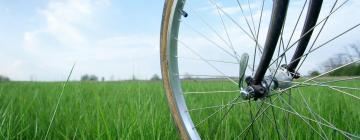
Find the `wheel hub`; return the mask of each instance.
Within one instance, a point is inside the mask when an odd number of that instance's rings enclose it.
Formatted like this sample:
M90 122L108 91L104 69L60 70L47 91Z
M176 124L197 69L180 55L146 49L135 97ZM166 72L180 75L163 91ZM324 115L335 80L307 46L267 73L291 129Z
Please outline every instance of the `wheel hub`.
M261 99L265 98L270 94L271 90L281 89L285 89L291 86L292 84L292 78L293 80L292 73L288 72L286 68L282 67L283 68L279 68L275 73L275 77L274 74L269 75L264 77L262 82L260 83L262 84L253 84L253 78L249 76L245 78L245 82L247 83L247 87L243 88L241 88L240 92L243 99L247 100L253 98L255 99L253 100Z

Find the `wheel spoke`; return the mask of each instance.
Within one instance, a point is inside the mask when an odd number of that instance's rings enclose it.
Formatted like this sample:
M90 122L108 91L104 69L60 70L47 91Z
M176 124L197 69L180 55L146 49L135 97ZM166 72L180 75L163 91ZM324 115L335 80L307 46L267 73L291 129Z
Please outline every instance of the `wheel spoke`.
M230 52L222 47L220 46L222 45L220 45L208 37L204 34L197 30L195 28L188 24L184 22L184 25L188 26L189 28L201 36L212 44L219 49L225 53L232 57L236 60L240 59L238 58L239 57L235 55Z
M247 0L249 11L250 11L251 19L253 26L255 34L256 35L259 33L256 33L256 28L253 15L252 8L251 7L250 2L251 1Z
M177 40L186 48L196 55L211 67L224 76L225 76L226 80L227 79L236 85L238 85L238 83L225 74L211 63L205 59L195 51L189 47L183 42L179 40L176 38L176 40Z
M322 23L338 10L345 5L348 1L349 0L345 1L332 12L319 22L313 27L311 28L305 33L297 40L291 45L287 47L285 51L284 51L282 55L285 55L286 51L287 52L293 47L303 38L312 31L318 26ZM307 53L303 55L297 59L293 60L294 61L295 61L302 58L304 56L309 54L319 48L325 45L339 37L350 31L360 25L358 24L356 25L342 33L335 37L329 40L321 45L320 45L312 51ZM273 63L270 63L270 66L274 64L278 58L276 58L276 59L271 62ZM290 61L289 64L291 63Z
M291 134L293 134L291 127L290 118L290 114L288 113L286 113L285 119L286 117L285 121L287 128L284 130L286 131L285 134L286 132L285 136L286 134L285 138L288 139L289 133L289 129L290 131L291 129L290 133L291 131ZM288 104L291 105L292 101L291 103L292 100L291 91L291 89L287 95L288 95ZM290 109L289 106L288 109Z
M274 124L275 122L275 127L278 137L279 140L280 138L280 133L278 128L277 121L275 120L277 120L275 116L275 112L273 107L272 106L271 110L273 118ZM273 104L273 102L271 98L269 98L271 104Z
M226 28L225 24L221 15L219 15L223 24L227 37L228 41L225 41L227 40L223 38L221 34L220 36L220 32L219 34L212 25L211 27L211 23L210 25L202 16L201 17L199 13L198 15L195 9L194 11L191 7L191 11L193 11L193 13L199 17L200 21L202 21L211 31L215 33L216 36L220 39L233 51L234 55L234 56L238 56L234 47L230 38L228 34L228 32Z
M219 126L228 115L231 110L232 110L235 105L238 105L236 104L231 104L229 108L229 110L228 108L222 117L217 123L215 126L216 126L216 128ZM239 96L232 102L237 102L240 98L241 100L241 96ZM249 101L250 103L250 100Z
M355 76L357 77L352 77L348 78L340 79L329 81L324 82L320 82L320 84L324 84L333 83L347 81L360 79L360 76Z
M293 37L297 27L302 16L306 6L306 4L308 0L305 0L304 4L303 5L300 13L298 17L295 25L293 29L287 44L286 47L286 49L284 45L285 45L283 39L281 35L281 39L280 41L284 44L282 45L283 51L285 53L281 54L285 56L285 64L288 64L286 56L286 50L290 49L289 48L290 43Z
M326 87L330 87L340 89L355 90L360 90L360 88L351 87L339 86L335 86L324 84L320 83L322 82L317 82L316 84L308 83L303 83L301 84L305 86L298 86L301 87L315 86ZM292 82L295 83L302 83L300 82Z
M263 101L255 115L255 117L251 120L250 124L247 125L245 129L241 132L240 133L236 138L236 139L240 139L238 138L240 137L248 131L250 127L254 124L257 119L262 116L265 112L266 111L270 108L270 105L269 105L262 109L262 107L264 104L264 103ZM274 100L274 101L278 99L277 96Z
M345 67L354 64L360 64L360 59L347 63L316 76L299 81L288 81L294 85L281 89L269 89L275 77L279 72L282 64L290 65L296 61L295 68L290 72L297 73L306 61L309 55L315 52L360 26L360 22L352 25L322 42L319 39L328 23L329 18L346 4L350 0L336 0L328 4L331 11L326 11L324 18L316 23L306 24L299 38L294 38L305 8L309 1L305 0L299 4L298 9L300 13L293 18L296 23L288 32L285 27L287 8L289 1L274 1L272 15L264 47L260 44L262 36L260 31L264 13L271 7L265 6L265 0L256 1L256 4L261 5L261 13L259 8L251 5L250 0L244 1L236 0L235 7L224 6L216 0L209 0L208 5L197 5L203 8L212 10L215 14L215 18L191 8L190 9L199 21L194 24L181 21L180 11L185 18L187 13L181 9L186 5L182 3L174 0L174 5L169 5L168 10L169 22L163 21L162 29L162 45L167 44L166 48L161 48L162 55L161 64L167 74L174 77L164 77L169 79L166 84L171 87L167 89L167 98L171 102L169 97L174 98L173 103L179 114L172 112L175 117L181 117L180 121L187 120L183 131L193 131L199 136L198 131L200 127L210 124L211 128L204 131L215 132L216 137L226 135L228 130L233 130L232 126L222 127L228 123L228 118L233 117L237 105L249 105L244 107L249 111L242 112L249 124L241 124L242 131L234 138L247 137L254 139L259 139L263 137L277 135L278 139L290 139L297 136L291 127L292 115L297 121L301 119L299 126L310 127L309 132L313 132L322 139L331 139L333 135L328 132L336 132L349 139L360 137L351 130L340 129L317 113L317 108L312 108L313 104L302 89L318 87L322 89L335 91L356 101L360 100L360 96L350 91L360 91L359 87L348 85L343 81L360 80L360 76L340 79L333 79L326 81L324 79L316 80L318 78ZM255 99L242 100L239 88L240 79L245 67L252 70L253 83L249 82L249 86L263 84L265 78L271 82L265 82L268 90L265 97L255 102ZM211 49L219 52L224 58L205 59L200 53L205 53L196 49L178 38L180 22L187 27L187 31L200 37L200 41L209 44ZM237 40L233 39L233 26L236 32L241 32L250 43L254 43L254 47L250 51L253 55L253 62L243 66L239 70L241 74L227 73L229 66L240 65L241 60L237 46ZM178 61L200 63L205 66L200 69L195 70L190 74L179 74ZM289 60L286 54L295 46L304 46L299 44L305 37L306 43L305 48L312 37L313 41L309 43L310 47ZM198 83L208 80L219 82L224 85L210 87L209 89L202 89L201 85L194 84L185 80L187 76L193 77ZM191 52L191 57L182 57L178 55L177 45ZM192 119L194 114L199 114L204 117L199 118L195 124ZM295 87L300 96L292 96L291 91ZM198 23L205 28L205 32L195 27ZM211 99L209 103L199 101L204 99ZM272 133L265 133L269 127ZM284 36L289 32L290 38ZM246 47L240 50L248 51ZM319 32L312 34L315 29ZM244 60L248 61L248 53L247 56ZM231 13L236 11L236 16ZM219 25L213 25L214 21ZM261 56L260 62L257 57ZM186 107L193 104L191 108ZM168 92L173 89L173 93ZM294 99L299 97L299 101Z
M282 61L284 57L284 56L280 59L279 63L278 63L276 68L271 77L272 77L270 84L269 83L267 88L268 88L269 90L270 86L274 80L275 75L277 74L278 70L280 67ZM271 110L274 122L275 122L275 128L277 133L278 139L280 139L280 135L281 135L278 128L277 121L275 120L277 120L275 116L274 109L275 108L271 107ZM269 99L271 103L273 103L272 99L271 98ZM280 53L277 54L280 55Z
M329 18L326 18L323 24L320 29L320 30L317 34L313 42L312 43L311 47L310 47L308 52L311 51L319 37L325 26ZM296 71L297 73L305 61L307 57L308 56L305 56L300 64L297 69ZM338 1L339 0L336 0L333 5L330 11L330 13L333 12L334 9Z
M290 38L286 46L286 48L287 50L293 37L297 27L304 11L306 6L306 4L308 0L305 0L305 1L303 5L300 13L298 17L295 25L290 36Z
M230 45L231 46L229 46L232 51L233 51L234 55L238 57L239 59L239 56L236 51L231 40L227 29L222 16L218 8L217 11L221 20L221 22L223 26L224 30L226 34L226 36ZM238 58L238 63L240 61Z
M246 17L244 13L244 11L240 2L238 1L240 0L236 0L239 7L241 11L242 15L245 20L248 27L253 38L255 38L255 33L254 35L255 30L253 31L249 23L247 18Z
M253 120L253 115L251 105L250 99L248 103L249 109L249 115L251 120ZM253 139L257 139L256 138L254 127L256 126L252 125L251 127L251 131L252 133ZM249 130L245 136L246 137L247 137Z
M255 116L258 116L258 117L254 117L256 118L252 119L252 121L244 131L240 133L241 134L237 137L241 137L239 136L243 135L244 132L251 127L252 127L253 123L254 125L254 120L255 122L257 118L263 114L268 108L269 107L271 107L269 106L267 107L266 107L265 111L262 112L259 116L258 115L259 111L260 113L261 107L260 108L257 112ZM277 71L280 67L280 66L281 65L278 65L275 71L276 72L274 72L272 77L274 77L276 75ZM267 84L270 86L273 80L272 79L270 84ZM280 134L278 133L279 139L280 138ZM279 64L281 63L282 59L281 59ZM268 86L267 88L269 88ZM277 129L277 133L278 131Z
M184 92L184 95L189 94L206 94L221 93L238 93L241 91L239 90L234 90L232 91L205 91L191 92Z
M233 64L239 65L239 62L226 61L220 60L208 59L204 59L205 60L209 62L216 62L220 63ZM192 60L203 61L203 59L202 59L187 57L178 57L176 58L183 59Z
M355 63L360 62L360 58L359 60L354 61L343 65L328 71L324 73L317 76L311 78L299 83L284 89L280 90L280 93L284 93L283 92L295 87L302 85L302 84L310 81L325 75L335 71L342 68Z
M306 32L297 40L291 45L290 45L288 49L289 49L295 45L307 35L311 33L309 32L311 32L318 26L324 22L328 20L328 18L332 15L338 10L346 4L349 0L344 1L340 6L339 6L334 10L331 12L319 22L317 24L311 28Z
M324 86L336 91L337 91L344 94L357 99L360 100L360 97L354 95L347 92L341 90L337 88L336 88L333 86L324 85ZM315 82L317 81L311 80Z
M290 111L281 107L271 104L267 102L264 103L267 104L281 110L285 112L288 112L292 114L305 120L311 121L317 123L321 124L322 125L337 131L341 133L345 133L345 134L353 137L360 138L360 136L357 136L348 132L345 131L329 125L327 124L322 123L308 117L302 115L294 111Z
M319 115L320 114L314 113L315 115L330 126L334 128L336 128L334 124L331 123ZM350 140L353 139L347 135L349 134L347 134L342 131L340 131L341 134L346 137Z
M304 97L301 91L302 90L300 90L297 88L298 93L300 94L301 98L303 101L307 109L310 113L312 116L317 122L320 122L316 116L315 115L314 111L313 111ZM322 128L322 126L318 123L317 124L321 132L325 139L329 139L326 135L326 134Z
M215 0L209 0L213 5L217 7L220 11L230 19L240 30L244 33L253 41L258 44L258 48L260 51L261 52L262 52L261 47L256 39L251 36L237 21L226 12L217 4L213 1Z
M226 107L228 106L222 106L222 107L211 114L203 119L198 123L195 125L194 124L194 128L195 128L202 124L208 120L212 117L214 116ZM235 104L234 103L238 100L239 100L241 96L238 96L236 97L228 103L232 108Z
M296 60L299 56L303 55L307 48L308 44L310 40L314 30L310 30L311 28L315 26L319 16L323 2L323 0L311 0L309 4L306 18L301 32L301 36L303 36L299 41L291 59L292 62L287 65L287 70L293 72L295 72L298 65L300 61L300 59ZM303 34L307 33L306 34L306 35Z
M263 0L256 1L257 7L252 6L250 0L237 0L232 3L234 7L228 7L229 2L220 3L219 0L205 0L206 4L195 2L194 5L199 6L197 10L187 6L193 14L197 16L188 20L182 20L181 16L187 17L187 13L183 10L186 0L182 0L166 5L163 16L161 36L161 63L166 93L172 112L182 133L191 135L191 139L196 138L213 136L217 138L224 136L232 136L233 132L228 133L228 131L236 131L233 120L234 116L239 115L239 120L235 120L236 125L244 119L249 123L239 125L240 129L234 138L267 139L271 136L274 140L277 134L278 139L293 139L298 137L295 127L308 127L311 135L323 139L330 139L343 136L347 139L360 138L350 125L340 129L335 126L336 122L326 116L322 117L322 115L313 104L321 101L311 102L312 98L305 96L305 89L309 88L311 92L317 92L316 88L338 92L344 99L351 101L360 101L360 97L357 93L360 89L357 85L350 85L345 82L360 79L360 76L338 79L317 79L342 68L355 64L360 64L360 59L352 61L327 71L317 76L296 80L274 81L280 83L285 81L293 84L281 89L270 89L275 77L279 80L288 78L277 78L281 70L282 64L290 65L296 61L295 67L291 70L291 74L298 73L310 54L316 52L348 33L354 30L360 26L359 21L339 32L331 35L321 43L319 39L328 23L329 18L342 9L349 0L328 2L330 11L326 11L322 20L305 24L299 38L295 38L307 4L311 7L313 0L305 0L296 5L296 17L286 16L289 0L283 0L273 1L273 7ZM243 81L247 82L248 86L265 84L266 95L258 99L258 92L256 88L252 91L256 98L242 101L240 92L244 86ZM201 43L206 43L203 49L212 49L204 51L197 50L194 46L188 46L194 43L179 39L182 25L186 26L185 31L199 37ZM272 7L272 13L268 30L266 35L261 34L263 18ZM294 46L308 46L309 42L309 47L288 60L287 58ZM241 48L241 53L238 47L238 42L243 43L243 38L255 48ZM188 62L202 65L185 65L184 73L178 64ZM285 27L287 17L294 20L289 30ZM182 52L186 48L184 53L190 53L189 57L178 56L178 52ZM251 76L253 81L244 80L245 73ZM239 39L234 36L234 32L242 34ZM291 94L293 87L300 95ZM222 56L217 56L209 51L216 51ZM260 44L261 40L265 36L265 44ZM239 75L233 71L238 69L240 64ZM199 10L204 10L214 13L203 13ZM332 92L325 96L332 96ZM242 108L238 111L237 105ZM209 125L211 127L201 130ZM311 34L316 29L316 34ZM188 70L192 74L187 74ZM196 133L193 137L191 133ZM244 43L239 45L248 45Z
M227 106L238 105L246 103L248 101L240 101L236 102L230 103L223 105L216 105L204 107L199 108L189 109L188 112L202 110L207 109L211 109L225 107Z
M188 60L201 61L205 60L209 62L214 62L218 63L231 64L239 65L240 64L239 62L227 61L222 60L208 59L201 59L189 57L180 57L176 56L176 58L182 59L184 60ZM251 70L253 70L253 69L248 63L247 67Z
M275 130L276 128L277 130L277 125L269 116L265 111L263 116L265 116L271 123ZM283 134L279 133L282 138L282 139L286 140L287 139L284 135L283 137ZM280 138L279 137L279 139L280 139Z
M261 11L260 15L259 22L256 34L256 40L258 40L260 31L260 29L262 21L264 6L265 0L262 1ZM252 68L253 66L252 72L252 76L254 76L255 68L255 66L257 51L258 46L257 48L258 44L259 46L258 41L255 42L255 43L253 59L253 63Z
M174 74L181 77L193 76L191 77L200 77L215 78L227 78L234 79L238 79L238 77L237 76L223 75L207 75L193 74L185 74L183 75L179 74Z
M341 33L327 41L317 47L302 55L296 59L292 60L290 63L294 62L310 54L319 49L323 47L329 43L333 41L347 33L360 26L360 23L357 24L353 26L349 29ZM273 61L270 65L270 66L274 63L276 62ZM282 54L285 54L286 50L285 52ZM279 58L275 59L276 60Z

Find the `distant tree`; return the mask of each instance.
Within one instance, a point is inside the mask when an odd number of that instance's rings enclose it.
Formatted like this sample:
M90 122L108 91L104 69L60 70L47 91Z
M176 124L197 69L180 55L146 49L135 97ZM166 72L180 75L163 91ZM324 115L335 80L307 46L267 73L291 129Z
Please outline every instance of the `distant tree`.
M89 79L89 75L86 74L86 75L81 76L81 81L88 81Z
M353 52L355 52L356 57L359 58L360 58L360 45L352 44L349 46L352 48Z
M136 81L137 79L138 78L134 75L132 75L132 79L130 80Z
M90 75L86 74L87 75L83 75L81 78L81 81L98 81L98 77L94 75Z
M184 80L192 80L193 78L189 73L185 73L183 77Z
M315 70L310 72L309 71L309 75L312 77L320 75L320 72Z
M0 82L9 82L10 80L10 78L5 76L0 75Z
M323 67L325 71L335 70L328 74L326 75L330 76L359 76L360 74L360 63L354 63L346 66L339 69L335 69L346 64L354 61L355 60L360 59L360 45L355 44L352 44L346 48L351 50L351 51L347 53L339 53L328 59L327 61L323 63Z
M105 81L105 77L102 77L101 80L102 81L104 82Z
M329 76L359 76L360 74L360 64L355 64L357 63L353 64L352 64L336 70L330 73L329 72Z
M92 81L98 81L98 77L94 75L91 75L89 80Z
M156 74L154 74L151 78L150 80L153 81L157 81L161 80L160 77Z

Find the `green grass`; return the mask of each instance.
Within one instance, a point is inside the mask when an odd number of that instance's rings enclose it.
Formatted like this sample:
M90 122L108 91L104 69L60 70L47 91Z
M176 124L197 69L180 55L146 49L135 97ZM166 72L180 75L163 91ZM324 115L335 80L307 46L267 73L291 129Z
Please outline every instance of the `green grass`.
M128 81L126 82L69 82L65 89L52 125L49 126L56 104L62 89L62 83L48 82L18 82L0 83L0 139L44 139L47 131L49 129L48 139L138 139L179 139L176 129L169 112L161 82ZM360 101L327 88L300 88L306 100L314 111L341 129L360 135ZM236 105L225 119L218 125L219 120L227 108L223 109L207 121L199 125L198 129L204 139L235 139L248 124L251 118L249 114L249 103ZM239 93L229 93L225 94L205 94L185 95L190 108L196 108L214 105L225 104ZM277 133L269 118L273 118L272 108L269 108L265 116L259 117L261 121L256 121L255 126L246 136L248 138L277 139ZM291 122L289 131L289 139L320 139L318 135L300 118L290 114L289 118ZM183 83L184 91L236 90L236 86L228 82L216 81L199 82L191 81ZM300 95L294 89L292 95L294 109L305 116L312 117L304 104ZM286 115L280 110L275 108L274 112L279 129L284 136L287 129ZM219 108L191 112L195 122L197 123ZM331 129L323 127L324 133L331 139L345 139L341 134ZM355 87L360 87L360 81L354 82L337 84ZM251 102L252 113L256 112L261 102ZM290 110L279 98L274 104ZM311 126L320 131L316 123L310 122ZM359 91L347 91L359 97ZM253 129L256 135L251 134ZM284 95L285 101L288 97Z
M48 137L50 139L80 139L172 139L177 136L175 128L168 110L165 98L163 94L161 85L157 82L145 82L97 83L69 83L64 92L56 115ZM61 91L62 83L45 83L17 82L15 83L1 83L0 90L0 139L10 138L11 139L43 139L48 128L52 114Z

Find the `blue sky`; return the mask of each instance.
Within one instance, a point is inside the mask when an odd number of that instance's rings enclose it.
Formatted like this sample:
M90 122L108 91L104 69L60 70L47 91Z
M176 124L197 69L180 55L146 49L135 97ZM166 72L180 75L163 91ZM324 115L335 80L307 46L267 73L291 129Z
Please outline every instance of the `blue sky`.
M67 76L72 65L76 62L74 73L71 79L79 79L82 74L94 74L107 79L129 79L134 74L141 79L149 78L154 74L160 74L159 53L159 41L160 25L164 0L139 0L135 1L129 0L34 0L30 2L26 0L0 0L0 74L6 75L15 80L28 80L32 78L38 80L64 80ZM360 22L360 17L351 15L360 15L359 1L352 1L339 13L333 16L337 18L330 19L328 27L317 43L320 44L355 24ZM336 53L347 51L343 46L359 41L359 29L344 37L328 45L341 47L324 48L320 53L310 56L313 61L309 63L305 63L303 71L309 71ZM205 44L206 41L200 39L198 35L190 34L183 39L198 46L198 51L205 52L210 56L219 56L218 50L209 49L209 44ZM234 26L229 26L235 41L239 46L252 46L250 41L238 36L239 32ZM238 7L231 6L230 2L221 1L220 3L226 11L241 19ZM293 15L300 10L302 0L292 1L289 14ZM205 7L200 7L206 15L217 14L216 10L209 8L209 2L205 1ZM204 69L203 65L197 69L196 64L187 63L183 72L190 72L195 69L200 70ZM320 19L324 17L331 7L331 1L326 0ZM287 24L291 28L296 20L296 16L289 16ZM254 14L259 12L259 0L254 0ZM269 1L264 11L269 14L271 10ZM195 16L191 15L187 20L196 20ZM237 73L235 69L224 66L223 69L230 69ZM266 33L264 28L260 36L264 37ZM198 29L203 29L205 25L199 25ZM230 21L226 19L225 23L230 25ZM207 28L203 32L210 32ZM297 29L296 35L301 32ZM284 34L290 34L289 30Z
M139 77L148 78L151 73L155 73L160 74L159 67L158 42L163 1L140 1L118 0L117 1L105 0L35 0L30 2L23 0L0 0L0 41L1 47L0 60L1 74L9 76L13 79L18 80L27 80L31 77L40 80L63 80L67 75L72 64L77 62L73 78L77 79L83 74L87 73L105 77L107 79L114 76L114 79L123 79L130 78L133 73Z

